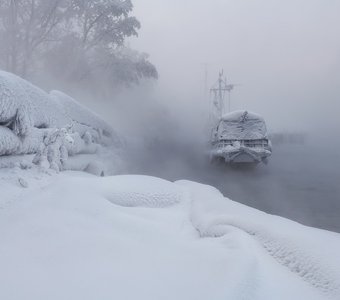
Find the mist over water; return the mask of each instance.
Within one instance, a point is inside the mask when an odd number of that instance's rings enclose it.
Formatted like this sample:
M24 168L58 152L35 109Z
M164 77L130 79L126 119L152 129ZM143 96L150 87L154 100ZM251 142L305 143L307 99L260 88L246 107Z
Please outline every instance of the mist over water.
M273 153L268 165L259 165L255 167L232 167L228 165L211 165L203 150L198 143L173 141L155 143L144 149L139 148L129 153L130 169L133 173L155 176L170 180L187 179L211 185L217 188L226 196L238 202L251 206L269 213L289 218L307 225L340 232L340 222L339 218L340 204L339 198L340 192L340 171L338 167L340 162L340 156L338 152L326 147L321 147L310 141L302 145L274 145Z
M340 35L339 2L333 1L260 1L252 3L248 1L172 1L142 0L135 3L135 12L143 25L138 39L130 41L134 47L149 52L160 73L159 81L152 92L139 91L137 99L128 98L131 107L118 115L131 116L122 130L130 140L134 140L128 150L129 172L158 176L169 180L188 179L215 186L226 196L234 200L270 213L290 218L304 224L340 232L340 154L339 150L340 76L340 41L335 37ZM213 85L222 67L229 82L242 84L232 93L232 110L245 109L258 113L265 118L270 133L301 133L306 135L305 143L274 143L272 156L269 160L269 164L250 169L211 165L206 155L206 136L205 128L209 97L204 91L205 84L209 88Z
M52 64L59 72L44 72L28 79L46 90L61 89L105 118L126 142L123 158L126 162L126 173L142 174L161 177L172 181L186 179L208 184L217 188L227 197L238 202L309 225L340 232L340 120L340 54L340 2L319 0L261 0L257 1L235 0L198 1L194 0L135 0L133 13L141 23L142 27L137 38L129 37L128 44L141 53L145 51L150 54L150 60L159 71L159 80L140 80L139 85L127 88L115 87L103 73L103 69L94 73L88 81L73 81L72 76L66 77L60 63ZM207 122L211 98L207 90L214 84L222 68L229 83L239 84L232 93L231 110L245 109L263 115L270 133L304 134L306 138L303 143L274 143L272 156L268 165L261 164L253 168L237 168L226 165L210 165L207 146L208 136ZM61 51L53 53L65 66L75 57ZM118 74L124 73L123 65L114 72ZM72 44L65 43L72 50ZM132 54L132 62L137 58Z
M209 161L207 143L208 137L206 129L207 117L204 113L204 105L191 106L181 105L180 101L168 102L167 95L163 95L153 87L151 90L140 87L135 91L130 91L128 96L122 94L118 104L110 104L111 109L104 109L99 112L104 115L114 112L117 117L110 120L112 124L119 124L120 134L126 138L127 146L124 157L127 163L126 173L141 174L160 177L172 181L184 179L195 181L216 187L227 197L235 201L248 205L266 212L288 218L307 225L334 231L340 232L340 220L339 216L340 208L340 154L338 141L330 131L324 131L324 126L328 126L326 121L319 127L303 132L303 140L291 143L287 141L281 143L277 140L273 146L273 153L269 160L268 165L260 164L255 167L232 167L228 165L212 165ZM279 132L291 134L302 132L298 127L295 132L289 128Z

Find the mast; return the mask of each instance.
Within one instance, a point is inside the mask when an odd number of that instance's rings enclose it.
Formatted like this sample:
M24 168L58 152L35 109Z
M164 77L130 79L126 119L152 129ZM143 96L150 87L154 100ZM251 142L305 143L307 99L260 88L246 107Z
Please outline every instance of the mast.
M223 70L219 73L219 77L217 82L210 90L210 92L214 94L214 104L220 117L222 117L226 112L226 107L225 98L227 92L228 94L228 112L232 111L231 110L231 93L234 88L237 85L233 84L228 84L227 82L227 78L223 78L224 71Z

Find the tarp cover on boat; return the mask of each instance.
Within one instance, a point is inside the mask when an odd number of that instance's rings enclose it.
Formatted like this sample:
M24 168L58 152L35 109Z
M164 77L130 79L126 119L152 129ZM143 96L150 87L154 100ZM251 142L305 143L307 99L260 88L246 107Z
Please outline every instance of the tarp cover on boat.
M237 111L227 114L222 117L218 127L218 139L235 140L249 140L262 139L267 138L267 131L265 122L263 118L257 114L245 111Z

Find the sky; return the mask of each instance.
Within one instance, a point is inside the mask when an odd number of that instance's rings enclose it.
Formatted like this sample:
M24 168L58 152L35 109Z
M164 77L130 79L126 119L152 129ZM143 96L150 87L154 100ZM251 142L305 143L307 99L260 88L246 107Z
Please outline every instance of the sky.
M150 59L158 69L160 76L156 89L163 94L165 102L174 104L179 108L187 110L197 105L205 105L208 100L204 96L205 77L204 66L208 65L208 86L212 85L217 78L219 70L223 68L229 82L240 84L232 94L232 110L245 109L256 112L264 116L272 130L300 131L314 129L329 130L340 125L338 118L340 111L340 1L334 0L209 0L134 0L134 14L142 23L139 37L130 41L132 47L150 54Z

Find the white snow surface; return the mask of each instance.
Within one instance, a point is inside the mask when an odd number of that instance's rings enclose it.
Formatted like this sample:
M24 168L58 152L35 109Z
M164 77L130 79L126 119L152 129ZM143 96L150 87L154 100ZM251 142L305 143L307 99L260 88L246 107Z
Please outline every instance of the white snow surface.
M221 119L225 121L239 121L246 112L247 114L247 119L250 120L257 120L264 121L263 117L256 113L247 111L245 110L238 110L228 113L224 114Z
M227 114L222 117L218 125L217 131L218 139L233 140L249 140L264 139L268 137L266 125L264 120L259 114L254 113L241 110L239 111L235 111Z
M29 135L30 130L35 127L42 128L40 127L59 128L64 127L69 123L69 119L65 116L58 106L54 105L47 93L23 79L13 74L2 71L0 71L0 122L3 124L13 122L13 130L15 134L23 137Z
M119 142L117 135L111 127L93 112L81 105L75 100L69 96L59 91L53 91L49 94L25 80L13 74L2 71L0 71L0 125L11 128L15 134L21 137L27 137L33 128L63 128L70 127L82 136L88 131L93 134L96 142L101 143L103 136L107 139L103 142L107 143L109 140Z
M112 138L116 144L120 143L118 136L114 131L111 126L104 121L96 114L87 108L80 104L74 99L63 92L54 90L49 93L50 97L60 108L63 112L72 122L73 129L81 135L85 134L87 130L100 141L102 141L107 144L112 143Z
M18 168L0 170L0 299L12 300L115 299L181 299L185 300L230 299L340 299L340 234L307 227L280 217L272 216L229 200L214 188L189 181L169 182L161 179L143 176L117 176L101 178L79 172L43 173L36 168L25 170Z
M35 154L36 156L32 158L34 163L42 167L58 170L87 170L97 175L117 173L119 167L119 152L122 147L122 141L110 126L98 116L69 96L59 91L53 91L49 94L25 80L11 73L0 71L0 167L11 166L7 156L11 156ZM117 166L105 162L100 154L105 153L106 159L111 152L110 162L115 161Z

